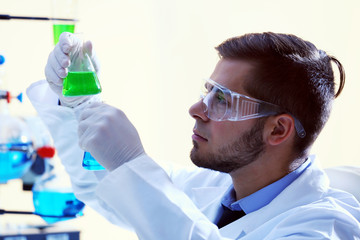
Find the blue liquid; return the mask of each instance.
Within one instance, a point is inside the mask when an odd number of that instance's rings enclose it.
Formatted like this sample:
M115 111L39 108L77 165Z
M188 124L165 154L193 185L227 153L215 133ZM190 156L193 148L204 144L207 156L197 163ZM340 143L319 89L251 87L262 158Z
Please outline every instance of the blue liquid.
M99 164L93 156L88 152L84 152L83 162L82 164L83 168L87 169L88 170L105 170L105 168Z
M30 167L32 163L31 159L31 155L26 150L32 143L10 143L8 144L0 144L0 183L5 183L9 180L14 179L21 178ZM21 151L11 150L13 149L24 149Z
M44 221L45 221L49 224L55 223L55 222L73 219L77 216L81 216L83 215L82 211L85 205L80 201L76 199L75 195L71 192L59 192L47 190L43 191L33 191L33 202L35 210L35 213L45 215L56 216L60 217L42 217ZM70 216L72 217L63 217L64 216Z

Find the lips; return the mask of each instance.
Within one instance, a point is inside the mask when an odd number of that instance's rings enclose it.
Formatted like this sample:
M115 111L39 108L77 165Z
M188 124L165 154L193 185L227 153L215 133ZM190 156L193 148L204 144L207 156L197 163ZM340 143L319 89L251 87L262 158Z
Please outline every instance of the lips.
M195 128L193 131L194 134L192 136L193 140L198 141L208 141L205 137L200 134Z

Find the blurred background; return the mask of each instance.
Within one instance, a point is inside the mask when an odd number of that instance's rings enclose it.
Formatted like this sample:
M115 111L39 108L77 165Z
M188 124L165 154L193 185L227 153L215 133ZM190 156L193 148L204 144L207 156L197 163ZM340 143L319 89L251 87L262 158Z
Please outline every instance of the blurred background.
M360 46L359 42L360 0L305 0L301 1L283 0L256 0L252 1L236 0L192 0L79 0L77 16L80 21L76 25L75 32L81 32L93 42L94 48L101 63L99 78L103 89L102 97L108 103L122 109L138 130L147 153L156 160L190 167L189 153L192 146L191 138L194 121L188 114L189 107L198 100L203 78L208 78L219 58L213 48L228 38L251 32L271 31L281 33L291 33L310 41L329 54L337 57L344 66L346 73L346 83L342 95L334 102L333 111L329 121L312 150L320 159L324 167L343 165L359 165L358 151L360 130L358 124L360 114L357 105L360 101L360 71L359 64ZM52 23L48 21L8 20L0 20L0 53L6 57L6 73L5 77L6 89L15 93L24 92L30 84L44 78L44 68L49 54L54 47ZM90 209L85 207L83 217L61 223L81 230L81 239L137 239L135 235L112 225ZM29 16L52 17L51 0L0 0L0 14ZM0 186L0 208L10 208L15 209L20 205L27 210L32 208L31 194L18 190L18 180L13 180ZM25 95L23 103L13 102L10 107L11 114L15 116L36 116L36 112ZM42 219L36 217L0 216L1 223L12 224L24 224Z

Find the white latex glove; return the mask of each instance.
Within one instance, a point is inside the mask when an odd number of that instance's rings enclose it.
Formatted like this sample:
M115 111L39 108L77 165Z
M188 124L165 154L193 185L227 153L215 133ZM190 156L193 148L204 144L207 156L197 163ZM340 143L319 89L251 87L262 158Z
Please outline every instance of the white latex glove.
M84 102L88 101L93 98L98 98L99 100L99 95L84 96L74 97L65 97L62 95L63 79L67 76L68 72L67 68L70 64L70 60L69 53L79 51L82 47L87 52L91 59L95 69L97 73L99 69L99 63L92 48L92 44L89 40L83 44L82 41L73 34L68 32L65 32L60 35L59 41L52 52L50 53L45 69L45 75L48 82L52 90L57 94L62 105L73 108Z
M79 118L79 126L78 130L79 142L80 147L91 154L100 164L108 170L111 171L123 164L134 159L143 154L145 154L138 132L122 111L116 108L101 102L97 102L93 103L90 103L82 112Z

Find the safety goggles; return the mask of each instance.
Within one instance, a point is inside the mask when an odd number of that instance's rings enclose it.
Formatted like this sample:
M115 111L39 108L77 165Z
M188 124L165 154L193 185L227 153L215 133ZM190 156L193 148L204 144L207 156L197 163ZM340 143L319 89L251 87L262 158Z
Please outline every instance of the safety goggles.
M202 95L203 109L204 113L212 120L217 121L240 121L257 118L276 115L284 112L279 106L241 94L234 92L210 79L207 79L205 85L206 91L204 95ZM290 114L294 119L297 133L301 138L305 137L306 133L300 121Z

